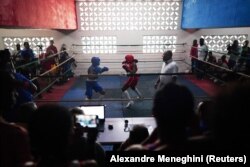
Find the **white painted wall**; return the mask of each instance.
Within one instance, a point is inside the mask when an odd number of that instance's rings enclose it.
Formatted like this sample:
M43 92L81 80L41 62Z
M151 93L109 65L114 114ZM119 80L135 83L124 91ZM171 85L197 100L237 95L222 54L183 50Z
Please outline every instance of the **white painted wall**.
M144 35L177 35L177 43L186 43L191 46L193 39L198 39L202 35L223 35L244 34L248 34L248 40L250 36L250 28L232 28L210 29L204 29L191 32L185 31L180 29L173 31L86 31L78 30L69 32L69 31L46 30L22 29L12 29L0 28L0 49L4 48L2 37L24 37L45 36L49 36L54 37L55 44L59 50L62 43L64 43L70 46L73 44L81 44L81 36L91 36L108 35L117 36L117 45L126 44L142 44L142 40ZM152 60L154 61L159 60L159 62L149 63L151 62L139 62L139 73L153 73L160 72L161 64L161 54L133 54L139 61L148 61ZM110 68L109 74L119 74L123 72L123 70L121 67L121 63L126 53L118 54L104 55L94 55L95 56L99 56L103 62L108 61L117 62L119 63L102 63L101 66L106 66ZM187 52L182 54L174 53L174 59L181 59L185 58L189 62L189 52L190 46L178 46L176 50L184 50ZM76 72L78 75L82 74L86 74L87 69L90 64L88 63L78 63L78 68L77 66ZM89 62L92 55L77 54L75 58L79 62ZM181 72L187 71L190 67L183 63L178 62ZM117 48L119 49L128 51L129 50L138 50L138 48L126 47L127 48ZM79 47L73 49L78 52L82 49Z

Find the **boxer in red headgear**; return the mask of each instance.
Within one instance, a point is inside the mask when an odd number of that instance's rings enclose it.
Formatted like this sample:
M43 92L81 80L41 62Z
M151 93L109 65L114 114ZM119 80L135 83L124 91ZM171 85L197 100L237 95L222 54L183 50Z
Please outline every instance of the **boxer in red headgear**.
M136 88L139 78L139 76L138 75L133 75L133 74L137 74L136 73L138 69L137 66L138 60L136 59L134 59L133 55L126 55L125 57L125 61L122 62L122 68L129 74L131 74L126 82L122 88L123 93L124 93L129 100L129 101L126 107L127 108L133 105L134 103L134 101L132 100L130 95L127 89L130 88L134 91L135 91L138 96L138 98L142 98L142 96L138 89Z

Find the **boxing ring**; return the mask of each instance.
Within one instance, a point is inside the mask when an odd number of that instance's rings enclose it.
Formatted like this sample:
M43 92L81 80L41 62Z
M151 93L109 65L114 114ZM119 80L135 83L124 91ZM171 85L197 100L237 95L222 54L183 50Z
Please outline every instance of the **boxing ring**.
M94 93L92 100L85 100L85 93L86 89L85 82L88 76L85 71L73 77L66 83L62 85L57 85L58 78L66 75L62 73L60 74L50 75L49 77L54 79L48 84L43 84L41 91L34 95L35 101L38 105L52 103L56 103L71 108L83 105L106 105L106 118L145 117L152 117L152 100L156 91L154 85L159 75L178 75L177 83L184 85L190 89L194 96L196 105L201 101L208 100L213 96L220 87L207 79L198 81L190 71L191 67L189 52L185 51L190 47L184 43L178 45L183 48L174 52L173 59L182 66L186 66L186 68L181 69L178 73L164 74L159 73L161 69L162 62L161 53L157 53L158 57L158 60L152 59L142 59L142 55L147 55L134 50L128 52L132 54L139 60L138 65L140 70L137 74L139 77L139 81L137 87L140 90L143 97L142 99L137 99L135 93L129 89L129 93L134 101L134 105L128 108L125 107L129 100L124 95L120 89L128 77L122 68L121 63L126 53L126 51L121 50L119 54L122 56L112 60L105 59L101 59L101 66L108 66L112 64L116 64L109 71L108 73L104 73L99 76L98 82L102 86L106 93L104 98L100 101L98 98L100 94ZM48 71L38 74L32 78L32 81L37 80L42 83L48 77L46 74L50 73L80 54L84 56L84 54L77 52L75 48L84 45L73 45L71 49L66 51L70 52L71 57ZM77 66L85 66L86 68L91 64L89 58L92 56L86 56L86 60L81 60L77 61ZM117 45L117 47L127 47L131 48L136 47L140 47L143 45ZM150 65L146 67L147 70L143 69L145 64L151 64L154 69L153 71L159 71L157 72L150 72ZM52 93L47 93L46 90L52 85L54 88ZM222 72L235 73L234 71L227 69L221 69L224 71ZM237 75L249 78L249 76L239 72ZM222 68L209 62L208 64L217 68ZM39 94L44 94L42 99L37 98ZM175 57L177 53L182 56ZM159 68L155 70L155 66Z

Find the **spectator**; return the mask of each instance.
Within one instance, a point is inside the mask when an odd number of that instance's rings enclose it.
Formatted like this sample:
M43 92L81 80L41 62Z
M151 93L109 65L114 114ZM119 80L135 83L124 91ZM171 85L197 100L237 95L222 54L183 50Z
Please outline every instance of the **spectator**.
M54 166L52 167L66 166L70 162L67 155L68 149L70 142L70 138L72 134L72 121L70 113L68 109L64 107L58 105L52 104L48 104L38 108L36 112L34 113L29 125L29 129L31 144L33 150L33 154L35 155L38 166Z
M14 121L14 107L16 104L16 100L18 95L16 89L19 88L24 88L25 86L25 82L16 80L10 64L10 52L7 50L1 50L0 53L0 81L1 79L0 86L1 91L0 95L0 99L1 103L0 102L0 107L2 114L3 118L7 121Z
M82 110L78 108L74 108L70 111L73 117L74 122L73 123L74 128L74 132L71 143L69 153L71 161L76 159L82 161L93 159L97 162L99 166L103 166L104 164L105 153L101 145L97 142L96 141L98 133L97 129L96 128L90 129L92 128L83 128L80 124L76 122L76 115L79 115L84 114ZM87 138L83 136L85 135L83 134L87 134Z
M247 82L237 83L233 83L229 84L220 92L218 94L215 98L214 117L213 116L214 122L214 126L213 128L218 149L223 150L229 150L233 151L240 150L250 150L250 135L249 131L250 123L249 119L250 119L249 109L250 107L249 103L250 95L250 85L249 81Z
M193 74L195 72L196 64L198 57L198 43L196 39L194 41L193 39L193 43L190 51L191 62L192 72Z
M135 125L134 127L133 125L133 129L129 132L129 137L126 141L122 143L119 149L119 150L123 151L124 150L130 146L135 144L139 144L143 142L149 135L149 133L147 127L143 125Z
M222 67L223 68L224 68L225 69L221 69L221 68L218 68L218 73L216 75L217 78L219 78L214 80L215 84L216 82L217 84L218 80L219 79L224 81L227 81L228 79L228 73L226 72L222 72L226 70L223 70L226 69L228 69L228 63L226 59L226 55L224 55L219 59L218 60L217 65Z
M247 39L243 44L241 56L238 62L239 64L238 69L241 70L242 66L246 63L248 58L249 58L250 54L250 47L248 46L249 42Z
M64 44L62 44L60 51L60 57L59 61L60 65L61 63L65 63L61 65L61 67L60 71L62 76L63 76L62 78L62 82L66 82L73 74L72 70L71 69L71 61L67 59L69 59L70 58L68 53L67 52L66 45Z
M50 40L50 44L49 47L46 48L46 53L50 53L53 54L53 55L58 53L58 51L56 47L54 45L54 40Z
M14 78L13 73L10 73L7 68L8 64L10 61L10 54L8 50L0 50L0 81L1 79L0 86L0 102L1 100L0 107L0 149L0 166L7 167L18 167L23 166L26 161L32 160L29 143L27 132L23 129L17 126L12 125L5 121L14 121L12 116L13 112L13 108L16 102L16 88L22 87L24 85L22 82L18 81Z
M21 52L21 57L24 62L24 63L28 63L34 60L35 59L35 55L33 51L30 47L29 43L28 42L24 42L24 48Z
M5 121L1 115L2 109L1 107L0 112L0 142L0 156L0 166L3 167L23 167L26 162L31 161L32 161L31 150L30 148L28 135L26 130L18 126L10 124L6 122Z
M31 120L33 115L37 109L37 107L35 103L33 102L23 103L18 109L17 112L16 124L26 129L27 130L28 130L28 126Z
M213 74L214 76L214 71L216 70L215 66L208 64L205 65L204 63L205 67L203 68L206 68L207 73L211 76L213 76L209 78L211 79L214 79ZM211 63L212 64L216 64L217 62L215 56L214 57L212 51L209 51L208 53L208 57L207 62Z
M14 75L16 80L20 81L25 83L25 87L19 88L17 90L18 94L17 99L16 108L17 108L22 104L29 102L33 102L34 98L33 100L33 95L36 91L37 89L36 85L23 75L20 73L15 73Z
M14 64L18 66L20 64L21 56L21 46L18 42L16 45L16 50L13 51L12 56L14 63Z
M157 128L160 141L160 145L156 148L152 150L184 150L186 145L187 139L187 133L186 128L189 127L190 123L194 116L194 98L192 94L186 87L172 83L168 83L158 91L156 93L153 102L153 114L155 118L157 124Z
M207 62L214 64L216 64L217 60L216 62L216 58L217 57L213 56L213 52L211 51L209 51L208 54L208 58Z
M198 79L202 79L204 77L205 73L205 65L204 61L206 61L208 52L208 48L203 38L200 38L199 44L200 42L200 44L198 48L198 54L197 69L198 67L197 77Z
M236 66L236 64L239 58L242 51L242 48L239 46L238 41L239 40L234 40L233 44L228 46L227 51L228 49L228 53L230 56L228 64L229 68L230 69L235 70Z
M176 73L178 72L178 68L177 64L172 58L173 54L172 51L168 50L169 51L165 51L162 56L163 60L162 68L161 70L161 74L155 84L155 89L158 89L162 87L166 84L170 82L176 82L177 77L175 76L177 75L171 75L171 73ZM164 75L165 74L167 75Z

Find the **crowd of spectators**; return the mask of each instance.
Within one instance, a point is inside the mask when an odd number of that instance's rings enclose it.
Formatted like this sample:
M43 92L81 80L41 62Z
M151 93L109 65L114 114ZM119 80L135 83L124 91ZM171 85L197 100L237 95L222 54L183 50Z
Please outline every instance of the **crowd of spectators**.
M190 51L191 63L191 71L196 75L198 79L202 79L206 76L211 79L216 83L224 85L225 82L231 81L243 78L239 75L235 75L238 72L245 74L250 74L250 49L248 45L249 41L248 40L244 41L243 46L240 46L238 40L234 40L232 45L229 44L227 47L227 53L221 56L221 53L209 51L208 47L205 43L203 38L201 38L198 46L197 39L193 40L193 44ZM214 53L218 53L215 57Z

